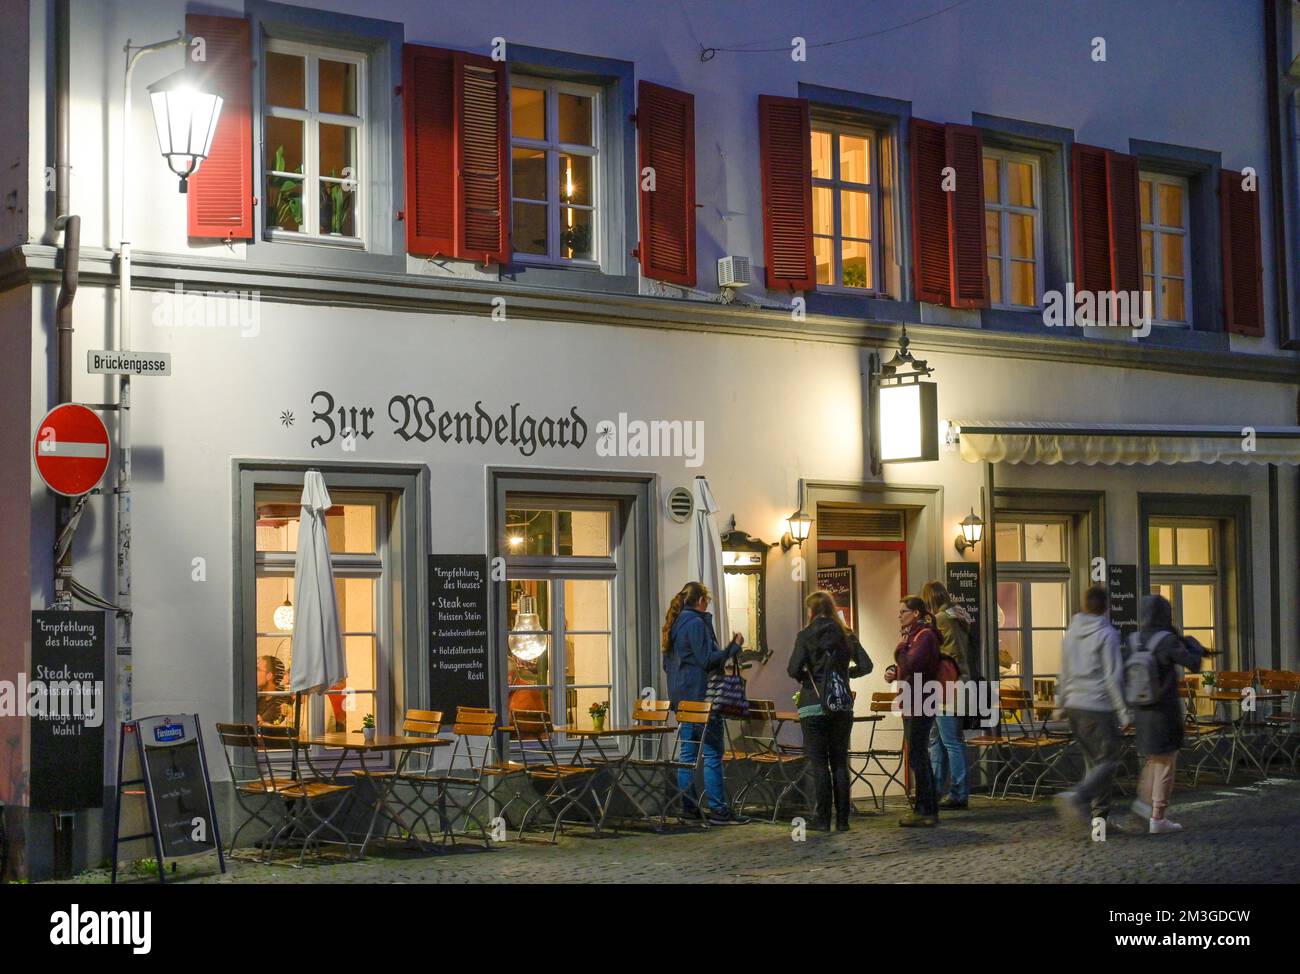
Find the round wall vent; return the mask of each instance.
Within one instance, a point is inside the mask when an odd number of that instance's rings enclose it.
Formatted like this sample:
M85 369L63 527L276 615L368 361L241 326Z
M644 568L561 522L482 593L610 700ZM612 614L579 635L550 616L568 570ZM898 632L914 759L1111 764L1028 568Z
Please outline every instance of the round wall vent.
M683 523L687 521L693 512L694 506L693 496L689 489L679 486L670 491L666 499L666 508L670 517L677 523Z

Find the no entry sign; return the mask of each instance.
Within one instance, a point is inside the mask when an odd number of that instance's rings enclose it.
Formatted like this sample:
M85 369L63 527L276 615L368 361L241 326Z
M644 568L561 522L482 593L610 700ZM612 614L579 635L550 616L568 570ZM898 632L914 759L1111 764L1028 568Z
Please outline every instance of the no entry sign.
M107 428L96 413L82 404L61 404L51 410L37 426L33 449L34 463L43 480L52 491L68 497L86 493L99 483L109 464L109 444Z

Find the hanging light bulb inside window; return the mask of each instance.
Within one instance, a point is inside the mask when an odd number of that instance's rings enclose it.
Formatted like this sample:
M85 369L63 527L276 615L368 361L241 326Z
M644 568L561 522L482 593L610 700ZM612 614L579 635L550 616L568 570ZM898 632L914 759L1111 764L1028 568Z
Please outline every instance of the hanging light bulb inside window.
M294 629L295 615L294 607L286 594L286 598L283 604L276 608L273 614L273 622L277 629L284 632L290 632Z
M547 635L537 631L542 628L536 611L534 597L525 595L520 598L514 628L508 638L508 644L511 654L521 661L530 662L540 657L548 648Z

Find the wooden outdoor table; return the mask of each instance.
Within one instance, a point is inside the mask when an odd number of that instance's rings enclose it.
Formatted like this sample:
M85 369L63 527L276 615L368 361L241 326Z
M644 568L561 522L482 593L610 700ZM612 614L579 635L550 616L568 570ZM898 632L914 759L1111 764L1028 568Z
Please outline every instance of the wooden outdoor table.
M1267 777L1267 772L1260 760L1251 749L1246 734L1248 719L1251 712L1242 707L1237 715L1227 714L1228 720L1232 728L1231 739L1232 743L1225 782L1230 782L1239 749L1256 768L1263 777ZM1286 693L1268 691L1258 692L1248 698L1239 691L1216 691L1206 695L1206 698L1214 702L1215 706L1233 704L1240 706L1249 698L1252 702L1265 701L1279 701L1285 699Z
M616 751L610 756L601 745L600 738L605 737L634 739L674 733L676 729L663 724L637 724L621 726L607 726L597 730L594 726L569 725L554 727L555 732L578 738L579 744L572 763L580 763L582 751L587 741L591 741L597 752L600 762L610 773L610 783L603 800L596 794L596 800L601 814L596 826L596 833L602 832L616 790L624 795L645 819L651 817L639 802L623 784L634 750L631 746L625 752Z
M377 795L367 829L357 857L363 859L382 810L390 822L395 822L413 837L413 828L408 828L392 810L390 799L394 788L412 752L422 749L450 746L452 741L444 738L391 735L377 735L369 742L356 733L334 732L311 737L302 742L310 747L338 749L340 753L333 770L326 778L337 778L349 751L356 751L361 767L361 773L369 778L375 786ZM369 772L365 763L367 753L391 751L401 754L392 775L376 775ZM306 753L309 766L316 773L308 749Z

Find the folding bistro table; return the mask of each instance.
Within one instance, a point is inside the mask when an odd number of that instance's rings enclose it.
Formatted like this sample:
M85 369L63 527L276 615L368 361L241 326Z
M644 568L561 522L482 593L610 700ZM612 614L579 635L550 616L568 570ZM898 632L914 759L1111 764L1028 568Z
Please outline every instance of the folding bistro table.
M644 808L623 783L627 774L629 763L635 755L635 748L617 749L608 752L601 744L601 738L626 738L630 740L673 733L676 729L660 724L641 724L616 727L606 727L599 729L575 725L555 727L555 731L578 739L578 747L571 763L580 765L582 752L587 742L591 741L597 753L589 762L605 768L609 775L609 785L603 799L592 789L601 813L596 825L596 833L603 829L616 791L622 794L635 807L643 819L650 817Z
M322 734L308 739L302 742L310 747L338 749L339 755L332 771L322 776L311 763L310 750L306 750L308 765L315 775L333 780L338 777L349 752L356 752L362 773L373 783L377 794L364 839L359 849L358 858L364 858L381 811L391 821L405 828L391 801L393 791L411 754L416 750L452 745L452 741L444 738L384 735L378 735L369 741L356 734L337 732ZM399 755L395 769L390 773L372 773L366 767L366 755L389 751ZM408 830L410 835L414 835L413 830Z

